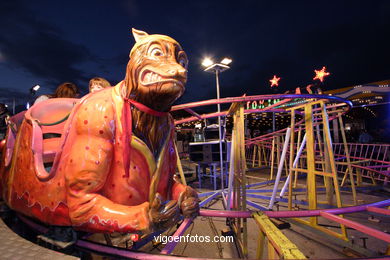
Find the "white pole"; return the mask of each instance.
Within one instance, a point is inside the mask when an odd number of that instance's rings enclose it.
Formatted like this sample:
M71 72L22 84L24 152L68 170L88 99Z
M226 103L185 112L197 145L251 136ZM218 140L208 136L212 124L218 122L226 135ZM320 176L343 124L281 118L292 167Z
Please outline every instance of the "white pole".
M223 158L222 139L221 122L221 118L219 114L218 119L219 138L220 162L220 166L221 182L221 189L224 190L224 179L223 162ZM217 69L215 71L216 75L216 79L217 97L218 102L220 99L219 77L219 70ZM218 113L220 113L220 104L218 103L217 105ZM226 146L225 147L227 151L227 146L225 143Z
M301 144L298 152L293 163L293 166L291 167L295 168L299 160L301 154L305 145L306 141L306 134L305 134ZM290 175L289 175L281 191L280 196L280 197L284 197L283 196L286 190L290 180Z
M282 153L279 164L278 169L277 175L276 177L272 195L271 198L268 208L268 209L272 209L275 199L278 186L283 168L284 161L286 154L289 142L291 132L291 128L287 128L285 140Z

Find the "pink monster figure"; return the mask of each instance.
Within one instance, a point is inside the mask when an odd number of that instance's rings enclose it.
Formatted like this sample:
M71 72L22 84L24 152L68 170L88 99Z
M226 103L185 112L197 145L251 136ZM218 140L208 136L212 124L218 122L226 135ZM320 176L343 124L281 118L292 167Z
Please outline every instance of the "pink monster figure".
M186 217L194 217L199 213L198 194L191 188L180 183L174 179L177 158L175 153L173 120L169 112L173 102L183 94L187 77L187 57L179 44L172 38L162 35L152 35L132 29L136 42L130 53L130 60L127 66L125 79L112 88L106 88L96 93L87 95L81 99L50 99L35 105L25 113L11 118L6 140L2 150L2 160L0 165L1 195L11 209L50 225L72 226L77 230L92 232L141 232L145 233L166 228L176 223L182 214Z

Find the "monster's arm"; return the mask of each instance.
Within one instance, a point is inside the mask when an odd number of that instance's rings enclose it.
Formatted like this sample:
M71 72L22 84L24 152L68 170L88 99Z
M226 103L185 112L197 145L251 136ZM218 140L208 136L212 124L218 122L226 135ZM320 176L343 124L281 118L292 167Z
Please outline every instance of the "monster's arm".
M190 187L182 184L175 180L173 185L172 188L172 196L174 200L178 200L180 203L179 208L180 206L181 213L186 217L196 217L199 213L199 202L198 195L196 191Z
M85 130L78 130L68 158L66 173L67 199L71 221L74 226L82 225L84 229L100 230L104 232L121 231L121 232L148 231L150 225L148 216L149 206L148 202L135 206L127 206L115 203L100 194L101 190L105 184L109 171L113 157L113 145L109 130L102 133L97 130L84 127ZM97 131L98 135L92 133Z
M171 194L172 200L178 200L181 194L181 193L185 191L187 186L182 184L174 178L174 182L173 182Z

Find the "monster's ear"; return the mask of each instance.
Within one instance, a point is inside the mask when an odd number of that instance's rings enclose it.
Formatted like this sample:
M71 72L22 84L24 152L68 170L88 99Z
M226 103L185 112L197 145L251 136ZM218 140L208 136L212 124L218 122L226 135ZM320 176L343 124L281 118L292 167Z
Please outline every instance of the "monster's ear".
M138 42L143 38L149 35L146 32L134 29L135 28L132 28L132 32L136 42Z

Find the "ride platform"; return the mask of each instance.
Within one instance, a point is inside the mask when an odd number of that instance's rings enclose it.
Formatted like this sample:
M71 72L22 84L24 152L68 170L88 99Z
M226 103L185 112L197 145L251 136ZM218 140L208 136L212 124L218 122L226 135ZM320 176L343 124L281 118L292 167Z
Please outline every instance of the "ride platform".
M70 260L75 260L80 258L73 256L64 254L38 245L28 240L17 234L14 230L10 229L1 217L0 219L0 259L10 259L14 260L25 259L47 259Z

